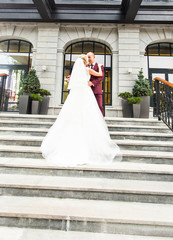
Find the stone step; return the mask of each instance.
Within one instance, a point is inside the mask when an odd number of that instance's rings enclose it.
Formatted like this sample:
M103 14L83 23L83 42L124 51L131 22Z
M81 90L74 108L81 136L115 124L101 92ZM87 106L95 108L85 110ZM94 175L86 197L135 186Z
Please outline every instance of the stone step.
M123 234L168 237L173 237L173 205L169 204L140 203L113 201L104 201L68 199L47 198L39 197L27 197L5 196L0 196L0 214L1 218L0 225L2 226L35 228L63 230L67 231L96 232L116 234Z
M42 141L44 137L34 136L24 136L18 135L20 136L16 135L1 135L0 138L0 145L9 145L26 146L39 146L37 147L41 146Z
M139 132L152 132L167 133L171 133L171 132L166 125L155 125L157 126L134 125L135 124L129 125L117 124L117 122L116 122L112 124L107 124L109 131L113 131L117 132L118 131L123 132L121 131L130 132L136 131ZM8 131L5 129L12 129L16 131L18 130L18 127L22 132L22 128L25 129L25 128L32 129L38 128L48 129L52 126L53 122L30 121L26 121L22 120L23 121L5 120L0 120L0 129L2 132L4 127L4 131Z
M130 180L161 181L168 181L173 182L173 165L151 164L140 163L126 162L117 162L113 164L109 165L101 166L95 166L87 165L71 167L53 166L48 165L45 159L20 158L10 158L0 157L0 173L11 174L19 174L49 176L60 176L93 178L122 179Z
M133 140L126 139L122 140L114 140L117 145L122 149L120 150L128 150L126 149L132 150L149 151L158 151L163 152L161 151L167 152L167 151L172 153L172 157L173 155L173 141L168 142L162 141L155 141Z
M2 113L1 111L0 115L0 119L3 120L12 120L13 122L18 121L27 121L32 122L30 121L39 122L51 122L53 123L56 119L58 115L40 115L28 114L10 113ZM154 126L158 125L162 125L164 126L163 122L158 120L157 118L147 118L149 119L143 118L131 118L113 117L106 117L108 116L104 117L106 122L109 124L114 124L114 123L118 124L129 125L154 125Z
M161 141L149 141L125 139L123 140L116 140L118 139L114 140L116 144L118 144L121 149L139 150L156 151L165 151L172 152L173 146L173 141L169 142ZM21 136L5 135L1 135L0 138L0 145L7 145L26 146L41 146L42 141L44 137L34 136Z
M8 146L4 145L0 145L0 157L15 157L13 158L17 157L32 158L42 158L41 152L39 147L31 146L33 147L29 146L22 146L6 145Z
M109 132L112 139L125 139L144 140L151 140L156 141L154 140L161 141L173 141L173 133L171 132L167 133L143 132L130 132L111 131ZM38 136L43 137L47 134L48 130L47 128L22 128L4 127L0 127L0 135L26 136Z
M85 232L69 231L52 230L46 229L47 230L41 229L20 228L14 227L0 227L0 232L1 240L32 240L39 240L37 239L46 240L73 240L71 239L78 240L172 240L172 238L164 237L145 236L133 235L112 234L98 233Z
M115 125L108 125L108 128L110 132L113 131L118 132L116 131L125 132L146 132L163 133L172 133L170 129L165 125L166 126L151 126L135 125L137 126L133 125L117 125L113 124Z
M143 140L160 141L165 141L170 142L168 141L173 141L173 133L159 133L143 132L119 132L111 131L113 132L109 132L112 139L119 139L117 140L124 139L139 140Z
M150 151L145 151L127 150L122 150L123 160L124 161L141 162L165 164L173 164L173 153L171 152ZM22 146L6 145L8 146L2 145L0 145L0 157L14 157L34 158L42 158L42 153L41 155L40 147Z
M173 154L172 152L168 152L150 151L144 151L126 150L122 150L123 157L123 161L136 162L150 163L161 164L173 164Z
M0 119L3 120L4 120L23 121L21 120L26 121L26 120L31 122L32 121L43 121L54 122L56 119L58 115L49 115L27 114L11 113L2 113L1 111L0 115Z
M0 174L0 189L1 195L19 196L40 197L47 197L69 199L80 199L114 201L137 202L152 203L156 203L173 204L173 183L171 182L144 181L136 180L114 179L85 178L71 177L43 176L33 175Z
M165 125L162 121L158 121L158 119L156 118L147 118L149 119L143 118L128 118L112 117L106 117L104 118L107 123L107 124L126 125L133 125L138 126L136 125L149 126L165 126Z
M48 131L48 129L46 128L24 128L20 127L16 128L10 127L0 127L0 135L9 135L9 134L14 136L18 135L23 136L45 136Z
M20 128L22 127L27 128L50 128L52 126L53 122L48 122L48 121L46 122L42 121L44 122L38 121L30 121L30 119L26 121L22 120L22 121L17 120L19 121L9 120L0 120L0 127L7 127Z

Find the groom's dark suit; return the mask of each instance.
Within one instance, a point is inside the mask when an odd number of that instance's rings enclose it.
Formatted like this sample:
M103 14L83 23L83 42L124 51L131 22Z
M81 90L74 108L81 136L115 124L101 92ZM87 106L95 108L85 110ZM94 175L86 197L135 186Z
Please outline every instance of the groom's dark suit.
M98 103L100 109L104 117L103 104L103 95L101 83L104 77L104 68L105 67L101 66L102 72L102 76L100 77L95 76L91 75L90 81L95 85L90 87L92 88L92 89ZM94 71L99 72L98 63L94 63L96 64L92 67L91 67Z

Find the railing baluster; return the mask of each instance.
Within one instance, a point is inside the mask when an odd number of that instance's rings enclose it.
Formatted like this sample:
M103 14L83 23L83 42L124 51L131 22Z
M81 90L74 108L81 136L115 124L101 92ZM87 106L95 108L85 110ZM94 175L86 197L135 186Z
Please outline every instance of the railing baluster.
M162 120L173 132L173 84L170 83L160 78L156 77L155 79L154 77L154 85L153 83L154 88L153 90L155 98L154 105L154 111L156 114L158 118L158 120Z

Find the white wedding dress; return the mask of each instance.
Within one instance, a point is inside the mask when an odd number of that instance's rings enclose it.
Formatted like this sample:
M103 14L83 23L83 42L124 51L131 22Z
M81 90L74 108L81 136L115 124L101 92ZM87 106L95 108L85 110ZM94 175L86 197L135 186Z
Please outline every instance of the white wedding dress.
M90 77L88 69L84 65L82 59L78 58L75 63L72 72L69 85L70 92L55 122L50 128L41 145L41 149L42 155L46 160L49 165L64 166L73 166L83 164L106 164L121 160L121 153L119 148L110 138L108 130L104 119L92 90L88 85Z

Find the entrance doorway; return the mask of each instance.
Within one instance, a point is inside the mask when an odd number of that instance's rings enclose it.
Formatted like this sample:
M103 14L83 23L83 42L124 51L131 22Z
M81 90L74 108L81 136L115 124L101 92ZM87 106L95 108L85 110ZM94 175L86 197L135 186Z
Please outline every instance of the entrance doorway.
M0 41L0 73L4 73L8 75L6 79L6 81L2 81L1 84L2 85L1 90L2 94L0 96L1 107L0 111L7 111L11 112L14 111L18 111L19 96L19 92L21 84L21 81L26 77L28 72L31 67L32 57L32 44L29 42L23 40L13 39L8 39L10 40L6 40Z
M19 111L18 107L19 105L19 92L21 81L26 77L28 70L28 66L17 66L11 65L12 66L7 65L9 66L5 66L1 67L0 65L0 73L4 73L8 74L8 75L6 79L2 84L3 85L1 89L2 89L3 93L2 91L0 102L1 102L1 111L6 111L10 112Z
M149 71L149 76L150 80L152 80L156 77L159 77L171 83L173 83L173 69L164 69L150 68Z

